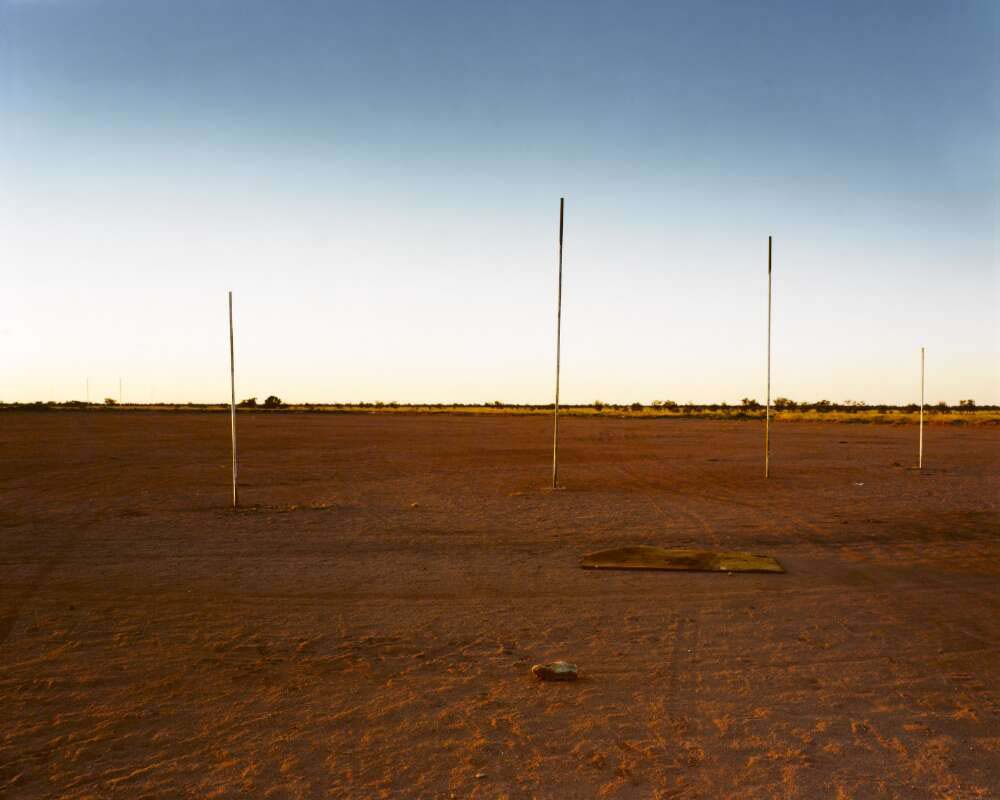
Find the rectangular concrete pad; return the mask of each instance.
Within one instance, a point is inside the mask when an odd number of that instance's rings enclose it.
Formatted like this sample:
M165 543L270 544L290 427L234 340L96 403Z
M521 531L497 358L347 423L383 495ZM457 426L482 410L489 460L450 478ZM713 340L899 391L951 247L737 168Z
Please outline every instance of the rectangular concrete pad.
M783 573L784 569L773 557L742 552L718 552L689 549L667 549L642 545L605 550L585 555L581 562L581 567L587 569L667 570L674 571L764 572L773 573Z

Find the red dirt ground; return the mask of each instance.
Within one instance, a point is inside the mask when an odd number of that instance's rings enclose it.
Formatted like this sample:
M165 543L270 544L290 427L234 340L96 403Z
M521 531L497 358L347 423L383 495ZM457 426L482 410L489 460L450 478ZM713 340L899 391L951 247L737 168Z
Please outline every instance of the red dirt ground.
M229 420L224 414L69 413L0 415L0 795L12 798L103 797L1000 798L1000 552L1000 429L931 428L927 433L927 471L914 472L915 428L787 423L775 426L772 480L761 479L762 431L758 422L564 419L563 492L548 492L550 420L533 417L245 414L240 419L244 512L229 512ZM788 574L603 573L578 569L581 553L631 543L751 550L778 556ZM560 658L578 663L582 678L575 684L540 684L529 674L532 663Z

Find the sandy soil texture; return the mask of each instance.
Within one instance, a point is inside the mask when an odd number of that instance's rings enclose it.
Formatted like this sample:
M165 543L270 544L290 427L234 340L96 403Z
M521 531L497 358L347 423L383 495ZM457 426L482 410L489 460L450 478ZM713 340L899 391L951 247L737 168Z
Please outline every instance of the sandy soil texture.
M291 798L1000 798L1000 428L928 430L924 473L909 469L916 457L916 428L788 423L775 426L772 480L763 481L760 423L567 418L563 424L563 491L548 493L550 422L542 418L246 414L240 421L244 511L229 511L229 419L220 413L0 414L0 796L12 798L274 797ZM777 556L788 574L602 573L578 568L581 553L628 544L748 550ZM559 657L580 665L580 682L538 683L530 665Z

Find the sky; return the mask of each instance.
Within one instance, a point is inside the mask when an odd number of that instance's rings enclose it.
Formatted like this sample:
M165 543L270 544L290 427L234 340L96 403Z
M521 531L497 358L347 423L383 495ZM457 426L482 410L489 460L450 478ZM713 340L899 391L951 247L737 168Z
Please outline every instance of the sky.
M730 402L766 394L767 237L773 235L773 397L900 403L919 400L919 347L926 347L927 401L1000 403L1000 2L583 2L362 2L219 0L0 0L0 401L87 399L122 396L126 402L228 402L229 393L228 290L234 292L237 394L302 402L552 402L559 198L566 197L562 334L563 402Z

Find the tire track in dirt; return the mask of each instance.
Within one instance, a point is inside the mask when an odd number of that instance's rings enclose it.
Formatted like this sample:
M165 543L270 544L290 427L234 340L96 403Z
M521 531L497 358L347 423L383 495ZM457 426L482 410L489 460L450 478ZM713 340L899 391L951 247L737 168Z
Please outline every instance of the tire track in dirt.
M0 646L4 645L12 633L17 620L25 606L42 588L51 574L76 546L82 532L93 524L93 520L67 526L67 533L51 542L52 546L46 558L21 592L15 594L9 612L0 617ZM33 533L37 535L38 526L32 525Z
M687 618L687 624L685 628L685 636L679 640L681 649L680 658L684 665L681 677L681 685L683 692L683 706L685 717L691 717L695 711L695 696L697 692L700 676L697 666L698 661L699 645L701 638L700 609L693 610L693 616Z
M656 490L688 500L687 507L677 511L695 520L709 536L713 546L718 546L720 540L715 528L698 512L690 509L690 499L701 499L749 509L760 521L759 526L764 530L768 530L774 520L767 505L751 502L735 497L734 493L718 485L711 493L694 490L699 484L692 481L678 480L674 479L671 484L665 485L648 478L637 475L632 468L623 465L618 468L630 479L634 485ZM831 540L831 533L787 509L783 509L783 517L802 527L812 531L814 535L804 540L806 543L827 546L840 544ZM649 501L665 517L666 513L653 497L647 497Z
M763 530L769 530L772 526L774 518L768 505L749 501L736 497L734 492L718 485L710 492L693 490L699 485L693 481L677 480L668 486L658 484L647 478L644 483L651 488L689 498L694 498L736 506L750 510L757 519L759 527ZM812 532L811 536L800 538L801 542L827 547L832 546L839 546L843 544L834 539L829 531L805 519L787 508L787 504L782 510L782 518Z
M650 479L640 478L633 473L632 477L641 485L689 500L695 498L749 509L760 521L759 526L764 530L768 530L773 520L767 505L751 502L735 497L733 492L717 486L713 493L688 490L697 485L693 482L675 481L670 485L659 484ZM807 543L826 546L840 543L832 540L830 534L822 528L806 520L793 512L783 509L783 517L814 532L814 536L804 540ZM700 513L690 510L690 506L680 512L697 520L706 532L710 532L713 545L718 546L719 538L713 526ZM654 499L650 498L651 502L659 508Z
M700 514L690 509L690 503L687 507L677 508L672 510L693 520L696 525L702 529L708 539L714 547L718 547L719 539L717 533L710 523ZM663 489L651 481L635 473L633 468L620 464L618 468L634 488L642 488L662 491ZM671 514L666 511L654 497L647 493L643 493L643 497L653 506L661 517L667 520L671 519ZM674 492L677 496L683 498L683 494Z
M751 510L764 524L764 529L769 529L774 519L767 504L755 502L737 497L734 492L719 484L714 485L710 491L705 491L703 477L687 478L672 472L670 484L660 483L653 479L639 476L629 467L621 466L622 471L628 471L632 479L644 486L684 498L690 501L695 499L721 503ZM814 535L804 541L811 544L826 545L830 543L831 533L820 526L807 520L790 510L785 502L782 509L783 518L811 531ZM709 525L699 513L690 510L690 503L686 513L701 519L703 525ZM652 457L657 457L653 452Z

